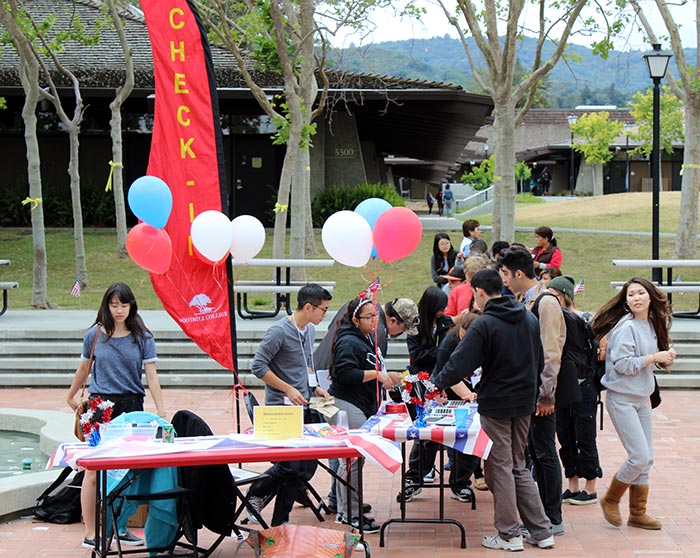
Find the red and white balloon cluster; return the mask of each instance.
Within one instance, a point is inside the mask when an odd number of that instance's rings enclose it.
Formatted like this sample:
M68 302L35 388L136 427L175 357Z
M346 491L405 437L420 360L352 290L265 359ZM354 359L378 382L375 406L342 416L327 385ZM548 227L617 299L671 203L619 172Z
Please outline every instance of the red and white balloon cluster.
M128 193L128 203L132 211L142 222L133 227L127 236L126 247L130 256L136 264L150 272L158 274L165 274L170 267L173 253L171 240L164 228L167 223L173 207L173 198L169 187L163 180L154 176L142 176L132 183ZM244 263L250 261L263 247L265 240L265 231L263 225L257 218L247 215L237 216L232 222L223 213L213 210L207 210L196 216L191 225L190 234L195 251L204 262L215 265L223 264L230 253L238 261Z
M322 231L322 242L329 255L339 263L352 267L361 267L367 264L370 258L380 258L384 263L394 262L407 256L419 245L422 234L422 225L416 214L406 207L392 207L386 200L379 198L369 198L358 204L354 211L345 210L334 213L324 223Z

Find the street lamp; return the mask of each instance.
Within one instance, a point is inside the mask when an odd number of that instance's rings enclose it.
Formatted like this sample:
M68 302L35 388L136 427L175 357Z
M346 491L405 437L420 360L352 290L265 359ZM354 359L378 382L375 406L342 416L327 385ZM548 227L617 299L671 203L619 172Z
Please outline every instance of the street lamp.
M630 192L630 170L629 147L629 133L633 130L633 126L626 122L624 126L624 131L626 139L626 147L625 151L626 163L625 188L625 192Z
M577 122L578 118L575 114L568 114L567 119L569 124L571 136L570 145L570 162L569 185L570 195L573 196L574 189L575 185L575 163L574 140L574 131L570 128Z
M488 160L489 158L489 146L488 142L486 142L483 147L485 156L484 155L485 160Z
M670 59L672 55L661 51L661 45L656 43L652 45L653 50L643 55L648 69L649 75L653 82L653 126L651 159L652 197L652 260L659 260L659 210L660 186L660 82L666 73ZM662 275L662 268L652 268L652 280L657 283L661 283Z

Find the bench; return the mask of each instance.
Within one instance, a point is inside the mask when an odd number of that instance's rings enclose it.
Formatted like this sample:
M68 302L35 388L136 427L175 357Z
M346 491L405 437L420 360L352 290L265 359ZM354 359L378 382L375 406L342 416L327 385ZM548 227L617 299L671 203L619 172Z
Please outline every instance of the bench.
M8 307L8 291L19 287L19 282L8 281L6 282L0 282L0 287L3 291L3 301L2 308L0 311L0 316L2 316L6 311Z
M8 307L8 291L19 287L19 283L12 281L7 281L3 282L0 282L0 287L3 291L3 303L2 308L0 311L0 316L4 314ZM4 267L10 265L11 261L7 259L0 259L0 266Z
M291 295L297 293L307 283L303 281L292 281L290 277L292 268L323 267L330 267L334 265L334 260L320 259L307 259L259 258L246 263L232 262L234 266L266 267L275 268L275 278L262 280L239 280L234 283L233 289L236 294L237 312L241 318L248 319L275 317L284 306L287 315L292 313ZM270 311L251 310L248 305L248 294L266 293L275 295L274 309ZM315 282L331 292L335 286L335 281L321 281ZM284 278L282 273L284 268Z

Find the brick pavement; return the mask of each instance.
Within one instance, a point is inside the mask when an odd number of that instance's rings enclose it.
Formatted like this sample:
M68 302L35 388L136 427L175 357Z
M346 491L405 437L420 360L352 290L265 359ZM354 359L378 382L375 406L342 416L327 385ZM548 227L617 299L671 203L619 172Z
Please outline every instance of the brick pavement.
M519 555L525 558L538 556L626 558L679 556L700 558L700 522L697 499L700 492L700 445L698 393L691 391L665 391L663 405L654 411L656 450L656 461L652 474L650 513L660 518L664 525L662 531L646 531L627 527L615 528L604 522L598 505L578 506L564 505L565 536L557 537L555 550L538 550L527 548ZM463 521L468 533L468 549L460 549L457 529L448 526L416 525L395 525L390 528L386 548L379 548L378 535L368 535L372 556L379 558L454 558L502 556L502 552L481 548L481 536L492 533L492 501L490 493L478 492L477 511L472 511L469 506L447 498L446 515ZM82 525L62 526L38 523L27 518L0 524L0 558L83 558L90 554L79 546L82 536ZM217 434L233 431L232 402L226 390L168 389L165 393L168 410L191 409L207 420ZM398 475L391 479L369 465L365 470L365 496L375 509L378 522L398 514L398 505L394 499L399 487ZM64 410L65 390L39 389L0 389L0 406L58 410ZM604 431L598 434L604 477L599 483L599 493L605 490L608 481L625 454L607 416ZM437 494L433 491L426 490L408 505L409 513L430 514L437 512ZM253 557L252 549L227 539L212 558ZM303 524L317 524L312 513L296 507L291 520ZM313 481L322 493L327 492L328 480L320 471ZM322 526L337 528L330 520Z

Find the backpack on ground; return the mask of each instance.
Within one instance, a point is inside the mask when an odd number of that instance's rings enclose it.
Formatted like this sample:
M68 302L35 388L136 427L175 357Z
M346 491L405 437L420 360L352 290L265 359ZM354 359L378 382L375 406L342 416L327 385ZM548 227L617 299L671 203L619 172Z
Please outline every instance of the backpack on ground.
M555 396L558 406L568 406L580 401L580 392L577 380L594 379L598 365L597 356L598 342L589 323L576 313L561 307L566 327L566 339L562 354L562 364L557 384L557 390ZM545 296L555 296L551 293L546 292L539 295L532 307L531 311L539 318L539 306L541 299Z
M80 522L81 518L81 509L80 496L84 472L77 473L70 483L54 494L51 494L68 476L72 471L72 467L65 467L57 478L37 499L37 505L33 508L32 512L35 517L46 522L60 524L68 524Z

